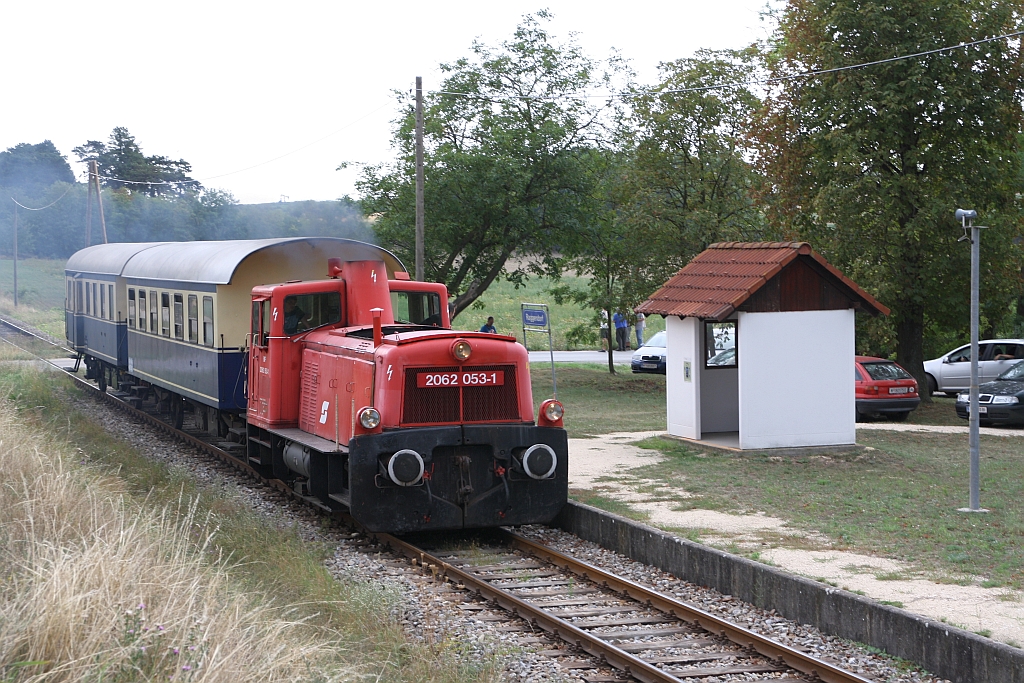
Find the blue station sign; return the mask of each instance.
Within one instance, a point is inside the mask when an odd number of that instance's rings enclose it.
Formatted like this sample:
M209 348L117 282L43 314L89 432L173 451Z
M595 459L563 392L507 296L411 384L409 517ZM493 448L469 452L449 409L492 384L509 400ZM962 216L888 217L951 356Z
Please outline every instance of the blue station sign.
M548 318L547 311L542 309L534 309L522 308L522 318L524 326L544 328L548 326Z

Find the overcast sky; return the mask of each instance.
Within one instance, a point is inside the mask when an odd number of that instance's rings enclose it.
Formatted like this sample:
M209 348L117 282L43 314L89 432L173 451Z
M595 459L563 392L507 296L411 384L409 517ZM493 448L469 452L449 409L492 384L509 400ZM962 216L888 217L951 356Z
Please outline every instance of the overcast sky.
M767 0L588 2L573 0L492 3L449 0L430 2L225 2L24 2L0 1L0 67L4 74L4 103L0 110L0 149L50 138L79 174L83 169L70 150L88 140L106 140L114 126L126 126L146 153L186 159L205 186L226 189L243 203L309 199L325 200L353 194L358 167L337 171L340 162L377 163L391 159L390 124L399 109L391 90L409 88L420 74L428 91L439 83L438 64L466 56L474 38L493 45L510 36L522 15L547 7L555 16L549 30L563 42L572 31L589 56L604 59L614 47L628 58L641 83L655 83L658 63L692 55L699 48L741 48L767 35L760 15Z

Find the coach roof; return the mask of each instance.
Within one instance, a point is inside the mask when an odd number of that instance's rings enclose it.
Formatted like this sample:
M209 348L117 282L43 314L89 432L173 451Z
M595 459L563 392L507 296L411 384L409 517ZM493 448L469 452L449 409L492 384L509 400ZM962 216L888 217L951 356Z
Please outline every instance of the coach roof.
M141 243L96 245L79 251L68 260L68 271L107 273L133 278L216 284L228 284L241 263L251 255L264 250L273 250L275 258L282 260L318 258L324 254L347 261L364 260L379 260L384 262L390 274L405 270L403 264L390 252L378 246L350 239L327 237L301 237L252 240ZM326 274L327 262L322 265Z

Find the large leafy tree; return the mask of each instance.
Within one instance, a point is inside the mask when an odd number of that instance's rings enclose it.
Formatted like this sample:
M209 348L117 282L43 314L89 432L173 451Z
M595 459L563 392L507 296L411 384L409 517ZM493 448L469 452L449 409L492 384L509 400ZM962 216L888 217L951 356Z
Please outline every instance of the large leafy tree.
M725 83L742 83L753 75L752 52L700 50L694 56L661 65L662 81L653 88L639 92L631 101L630 113L621 130L630 160L622 179L627 222L649 234L651 251L661 268L658 285L710 244L718 241L762 239L769 234L761 211L754 204L751 192L756 176L749 159L749 144L746 133L760 100L746 87L719 87Z
M511 38L495 47L474 42L471 56L439 67L445 76L437 92L428 95L425 110L425 274L428 279L445 282L455 295L456 314L471 304L502 274L516 281L529 275L524 265L510 265L513 254L540 254L547 257L560 249L567 233L580 229L592 191L589 169L592 148L606 135L600 120L606 105L587 98L589 93L606 87L617 64L599 65L585 55L575 41L558 45L544 27L550 15L544 12L525 17ZM394 164L366 169L358 185L365 213L375 217L374 227L380 242L410 262L414 260L414 110L410 105L397 123L393 139L400 156Z
M81 162L96 161L104 186L113 189L119 189L130 194L143 194L153 197L171 197L197 193L203 187L188 175L191 171L191 165L183 159L175 160L160 155L146 156L132 135L123 127L115 127L107 143L91 140L73 150Z
M772 88L759 122L753 127L761 168L767 176L765 197L773 217L795 237L805 237L891 308L897 360L923 382L924 336L930 327L964 330L968 322L968 246L956 243L961 233L952 219L955 207L977 208L984 223L993 227L983 237L983 298L989 318L1003 316L1020 284L1020 248L1012 243L1021 230L1019 133L1021 124L1021 41L1004 39L852 69L794 78L800 72L828 70L927 51L1019 30L1022 2L977 0L893 0L883 3L854 0L789 0L766 55L766 67L779 80Z
M21 143L0 153L0 187L19 194L24 198L40 196L56 182L73 183L75 178L65 156L61 155L49 139L37 144Z

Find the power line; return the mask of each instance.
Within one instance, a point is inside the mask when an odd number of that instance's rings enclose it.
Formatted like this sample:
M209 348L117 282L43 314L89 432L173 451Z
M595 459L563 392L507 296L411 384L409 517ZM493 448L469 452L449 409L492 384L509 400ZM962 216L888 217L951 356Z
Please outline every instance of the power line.
M9 196L12 202L21 208L30 211L40 211L51 207L63 199L68 193L73 186L73 184L69 184L62 195L49 204L43 207L35 208L27 207L16 200L13 196Z
M701 86L673 89L597 94L546 96L532 96L528 95L496 97L451 91L432 91L431 94L458 96L496 101L517 99L530 100L587 99L602 99L631 98L655 95L684 93L736 88L755 85L770 85L791 80L863 68L962 49L1000 40L1008 39L1024 35L1024 30L935 49L846 66L815 70L763 79L754 79Z

